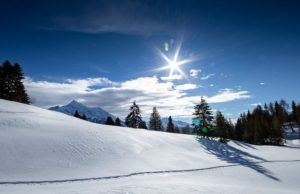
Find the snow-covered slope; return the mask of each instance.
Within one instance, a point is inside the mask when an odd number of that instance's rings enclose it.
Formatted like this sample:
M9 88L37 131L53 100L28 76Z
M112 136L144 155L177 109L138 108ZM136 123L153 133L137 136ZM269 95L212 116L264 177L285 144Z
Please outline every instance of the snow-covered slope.
M268 146L255 146L238 142L230 142L227 146L211 140L197 140L195 136L169 133L102 125L84 121L68 115L31 106L8 101L0 100L0 193L154 193L267 193L298 193L300 187L298 183L300 171L300 149L295 148Z
M51 110L63 113L69 115L73 116L76 111L78 111L81 116L84 115L87 117L87 120L98 123L104 123L109 115L110 116L114 119L116 117L99 107L88 107L74 100L69 103L69 104L62 106L58 106L50 107L49 110Z

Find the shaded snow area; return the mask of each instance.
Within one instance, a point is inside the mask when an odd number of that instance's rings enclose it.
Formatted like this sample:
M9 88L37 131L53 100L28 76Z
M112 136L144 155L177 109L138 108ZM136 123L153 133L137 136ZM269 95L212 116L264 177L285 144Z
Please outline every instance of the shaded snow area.
M14 102L0 100L0 193L8 194L13 193L47 193L51 194L62 193L74 194L83 193L211 193L247 194L258 193L293 193L298 194L300 189L299 179L300 175L300 149L292 146L281 147L275 146L255 146L239 142L232 141L225 145L212 140L197 139L195 136L143 130L97 124L78 119L64 114Z

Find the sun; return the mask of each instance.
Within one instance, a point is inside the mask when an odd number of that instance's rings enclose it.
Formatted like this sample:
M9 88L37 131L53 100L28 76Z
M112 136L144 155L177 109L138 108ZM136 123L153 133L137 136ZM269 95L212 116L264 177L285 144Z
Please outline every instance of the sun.
M164 66L157 69L155 69L160 71L169 69L169 78L173 77L174 76L179 75L183 77L186 77L185 73L181 70L181 66L190 62L194 59L190 58L184 59L183 60L179 60L179 56L181 47L181 44L179 44L176 49L173 57L171 58L168 57L165 53L160 50L158 50L158 52L161 57L166 63Z

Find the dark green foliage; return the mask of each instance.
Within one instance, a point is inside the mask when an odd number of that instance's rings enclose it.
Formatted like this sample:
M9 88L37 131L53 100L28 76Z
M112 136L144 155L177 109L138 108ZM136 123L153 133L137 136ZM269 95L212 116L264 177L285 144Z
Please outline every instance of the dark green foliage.
M246 142L256 144L267 144L280 145L282 142L282 127L285 122L298 122L299 116L297 113L297 108L300 109L300 106L293 101L291 107L293 112L289 113L289 105L283 100L279 101L281 102L275 101L274 103L270 103L269 105L265 104L263 110L261 106L257 106L252 112L248 111L247 116L245 113L241 115L236 124L235 129L235 138L238 140L243 140Z
M9 61L5 61L1 67L0 65L0 98L4 99L23 103L27 104L31 104L22 81L24 79L24 75L21 66L17 63L13 65Z
M243 136L246 128L246 114L244 113L240 115L240 118L238 118L235 126L234 137L236 140L241 141L243 140Z
M199 119L201 122L201 124L198 130L196 131L195 131L198 135L205 136L211 136L212 134L212 122L213 120L212 111L209 106L208 104L202 96L201 98L201 102L194 107L195 112L192 114L196 116L195 117L194 119ZM200 130L204 128L207 128L208 131L206 132L202 130Z
M121 120L117 117L115 121L115 125L117 126L121 126Z
M77 110L76 110L74 114L74 117L79 118L85 120L87 120L86 116L84 114L81 116Z
M171 115L170 117L169 115L167 127L166 131L168 132L175 133L176 131L175 132L175 127L173 123Z
M87 120L85 113L84 115L83 113L82 118L83 120Z
M219 110L216 115L214 129L214 134L222 139L233 139L234 137L233 135L234 127L230 120L227 120Z
M76 110L74 114L74 117L79 118L81 118L81 116L77 110Z
M176 125L174 131L174 133L180 133L179 127Z
M134 101L132 106L130 108L130 112L126 118L125 121L125 123L127 127L136 128L148 128L144 126L146 126L146 124L142 123L143 121L141 116L141 112L138 105L137 105L135 101Z
M143 129L147 129L147 125L145 121L141 121L139 124L139 127L137 128Z
M295 103L293 100L291 107L292 109L292 111L289 117L289 121L295 122L298 123L299 127L300 125L300 105Z
M105 123L107 125L115 125L114 121L113 120L110 116L108 116Z
M157 107L153 107L153 111L150 116L149 129L152 130L163 131L163 128L161 119L159 114L156 108Z

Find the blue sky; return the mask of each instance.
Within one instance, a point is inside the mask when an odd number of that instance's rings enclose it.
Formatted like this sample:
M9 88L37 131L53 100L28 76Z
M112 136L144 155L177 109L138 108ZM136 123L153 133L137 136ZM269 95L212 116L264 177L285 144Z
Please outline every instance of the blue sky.
M268 102L281 99L300 101L299 85L300 81L300 23L299 2L295 1L100 1L13 1L1 1L0 12L0 61L8 59L21 64L26 76L25 85L35 105L45 107L65 104L74 99L91 106L100 106L119 116L124 117L131 102L135 99L140 106L146 118L150 112L152 106L157 106L162 116L172 115L187 121L192 113L192 108L202 95L206 97L214 110L221 110L227 117L235 119L239 113L253 108L254 104ZM167 64L158 53L157 49L162 50L168 57L173 57L177 44L182 41L179 60L190 58L197 59L180 67L185 74L186 78L166 80L170 70L156 71L153 70ZM167 51L163 50L165 42L171 48Z

